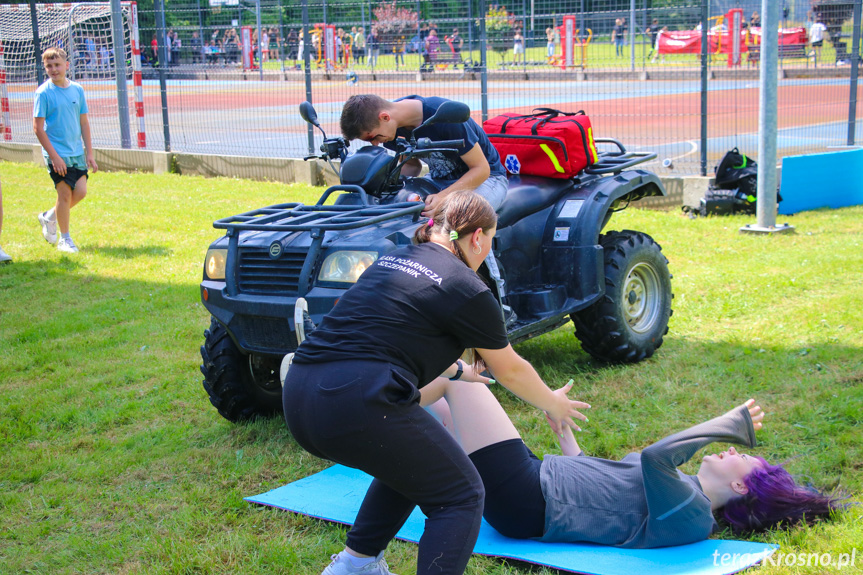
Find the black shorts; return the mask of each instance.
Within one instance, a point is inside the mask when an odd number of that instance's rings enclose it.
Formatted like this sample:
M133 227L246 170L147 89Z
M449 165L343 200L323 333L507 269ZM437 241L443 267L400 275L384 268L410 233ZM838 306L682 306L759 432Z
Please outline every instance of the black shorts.
M487 446L468 455L481 476L486 492L485 505L483 515L487 522L499 532L508 537L522 539L540 537L544 534L546 504L542 492L540 482L540 472L541 462L526 446L521 439L511 439Z
M73 191L82 176L88 179L88 170L69 166L67 168L65 176L61 175L54 170L53 164L49 163L48 168L49 174L53 181L55 186L61 182L65 182Z
M812 47L822 47L823 43L823 40L819 40L811 43Z

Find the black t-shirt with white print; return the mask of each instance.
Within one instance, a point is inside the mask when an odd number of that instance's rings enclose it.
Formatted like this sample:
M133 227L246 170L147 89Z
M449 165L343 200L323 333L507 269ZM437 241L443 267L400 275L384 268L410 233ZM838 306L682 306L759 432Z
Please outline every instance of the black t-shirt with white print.
M294 363L319 363L360 359L385 361L403 368L416 375L419 388L438 376L468 348L501 349L509 345L498 302L475 272L445 248L430 242L396 250L379 258L339 300L336 305L301 345L294 356Z

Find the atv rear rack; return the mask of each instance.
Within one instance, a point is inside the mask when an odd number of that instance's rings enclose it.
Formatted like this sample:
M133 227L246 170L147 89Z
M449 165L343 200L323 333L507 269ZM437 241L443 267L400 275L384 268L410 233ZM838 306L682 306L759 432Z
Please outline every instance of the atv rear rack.
M349 230L371 225L412 214L414 221L418 221L420 213L425 207L424 202L406 202L384 205L369 205L364 191L357 186L344 185L331 187L315 205L292 203L278 204L214 221L213 228L224 229L229 237L240 231L252 230L263 231L310 231L314 237L324 231ZM332 191L360 191L364 202L359 205L323 205L323 201L329 196Z
M610 143L615 145L620 150L615 152L603 152L598 155L598 161L584 169L584 173L588 174L597 175L613 173L618 173L639 164L655 159L657 156L655 152L627 152L622 143L612 138L596 138L594 143Z

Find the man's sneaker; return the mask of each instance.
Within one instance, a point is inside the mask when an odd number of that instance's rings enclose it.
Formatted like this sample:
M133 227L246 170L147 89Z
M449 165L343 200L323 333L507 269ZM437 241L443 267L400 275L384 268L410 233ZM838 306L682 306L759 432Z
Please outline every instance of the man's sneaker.
M0 250L0 264L5 263L12 263L12 257L5 252L1 247Z
M75 244L71 237L67 238L61 237L60 238L57 244L57 247L59 251L67 253L78 253L79 251L78 247Z
M361 567L355 567L351 561L347 553L343 551L342 553L331 555L332 562L322 573L322 575L350 575L354 574L369 575L397 575L390 572L386 562L383 557L383 552L379 553L373 560Z
M48 219L44 212L37 214L37 217L42 228L43 236L47 242L53 245L57 243L57 221Z

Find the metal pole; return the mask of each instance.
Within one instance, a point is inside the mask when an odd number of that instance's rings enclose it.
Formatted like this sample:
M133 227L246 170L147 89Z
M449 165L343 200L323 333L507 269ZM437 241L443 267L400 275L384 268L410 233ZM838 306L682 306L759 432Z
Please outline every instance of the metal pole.
M284 41L285 40L283 18L283 10L281 4L281 0L277 1L279 16L279 26L278 41L276 45L279 56L280 68L281 73L285 71L284 63L286 59L282 49L283 45L287 51L286 45ZM273 42L271 38L269 42Z
M522 40L523 46L522 63L523 73L527 74L526 73L526 53L528 44L527 40L528 28L527 30L526 9L526 1L522 0Z
M759 107L758 185L756 206L757 226L761 229L767 229L776 226L776 200L777 178L776 166L777 150L777 110L776 106L778 82L778 31L780 16L780 3L773 0L762 0L762 32Z
M35 0L30 0L30 5L31 23L33 35L34 57L37 81L37 85L41 85L44 80L43 67L42 69L41 45Z
M644 6L642 22L642 70L646 70L646 63L647 55L653 49L652 42L649 48L646 43L650 37L647 33L648 27L648 11L647 4L648 0L644 0Z
M581 0L580 13L581 11L581 24L579 27L578 25L579 31L576 37L577 37L580 42L582 38L582 34L586 35L587 23L585 9L584 0Z
M468 31L468 48L470 55L470 59L473 60L474 36L473 0L468 0L468 21L467 25Z
M328 23L327 16L327 4L326 0L322 0L323 16L323 23L326 24Z
M156 11L156 15L158 46L158 60L160 91L162 112L164 147L166 152L171 152L170 133L168 115L168 108L166 78L167 53L166 38L166 26L164 8L164 0L154 0L154 6Z
M200 3L200 0L197 0L198 11L199 29L199 35L200 45L197 49L199 53L201 63L206 63L206 56L204 53L205 37L203 29L202 11ZM193 46L193 50L195 49Z
M479 0L479 4L480 16L479 20L480 24L480 60L481 74L480 78L481 86L481 106L482 112L480 117L484 123L488 118L488 86L487 63L487 44L486 25L485 21L486 15L486 0Z
M630 0L630 16L628 30L629 28L629 40L631 56L631 71L635 71L635 44L636 22L636 0Z
M260 0L255 0L256 23L257 35L257 52L259 68L259 79L263 82L263 70L262 47L261 7Z
M312 47L311 39L308 33L310 27L308 9L308 0L302 0L302 4L303 46L304 47L302 56L304 64L304 73L305 83L306 101L312 104L312 86L310 62L310 54ZM311 124L307 124L307 136L309 155L315 154L314 145L314 129Z
M861 58L860 45L861 31L863 4L863 0L856 0L853 15L853 27L851 56L852 60L849 100L849 112L847 145L851 146L855 145L856 137L855 131L856 127L857 89L858 82L859 66Z
M708 36L707 36L709 20L708 8L709 0L702 0L701 13L701 26L702 30L701 47L701 118L700 139L701 155L700 160L701 164L701 168L700 172L702 176L707 176L707 122L708 86Z
M125 48L123 41L123 35L122 14L120 0L111 0L111 18L113 41L114 66L116 78L118 111L120 127L121 145L123 149L131 149L130 122L128 96L128 90L126 78Z

